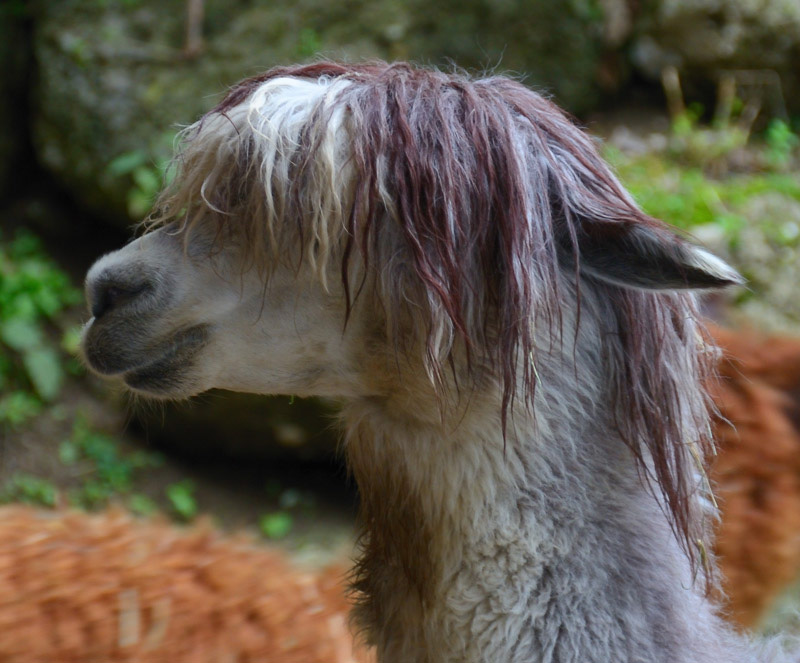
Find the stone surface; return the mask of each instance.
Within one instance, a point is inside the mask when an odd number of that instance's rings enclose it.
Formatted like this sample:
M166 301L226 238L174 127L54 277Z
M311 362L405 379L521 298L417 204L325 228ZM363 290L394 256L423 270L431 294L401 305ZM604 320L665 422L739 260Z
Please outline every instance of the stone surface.
M773 71L780 77L783 101L790 111L800 109L800 68L797 64L800 57L800 3L795 0L660 0L645 5L646 9L638 19L631 51L633 64L645 75L657 81L664 66L675 65L685 78L713 82L722 70L763 70L759 74L741 79L756 79L740 86L740 94L761 94L766 109L773 114L781 112Z
M217 100L227 84L276 64L307 60L314 57L407 59L446 66L450 61L468 69L517 72L531 85L552 91L558 101L577 113L592 108L604 92L617 90L626 81L628 54L639 71L656 80L665 64L677 64L686 80L699 79L711 84L723 69L764 69L748 92L761 95L771 115L800 102L800 4L794 0L660 0L647 4L627 0L567 0L560 2L449 0L433 3L422 0L351 0L343 4L315 0L205 0L204 48L192 58L184 53L186 3L149 0L41 0L34 14L34 42L39 82L34 94L34 136L39 159L84 206L123 225L142 217L161 180L158 166L171 152L171 139L179 125L191 123ZM780 75L783 102L772 74Z
M171 152L171 140L178 126L190 123L215 102L228 84L273 65L306 60L319 55L343 59L386 58L447 65L449 60L469 69L512 71L524 75L528 83L552 90L561 102L580 112L597 101L603 39L619 40L626 30L625 15L618 10L608 12L613 21L604 27L604 9L594 0L571 0L565 3L470 0L445 0L441 3L355 0L345 3L304 0L205 1L204 48L193 58L184 54L184 3L149 0L63 0L39 3L35 18L35 50L39 73L35 97L34 137L39 159L77 199L93 211L124 225L141 216L161 180L158 166ZM623 0L604 0L614 8Z

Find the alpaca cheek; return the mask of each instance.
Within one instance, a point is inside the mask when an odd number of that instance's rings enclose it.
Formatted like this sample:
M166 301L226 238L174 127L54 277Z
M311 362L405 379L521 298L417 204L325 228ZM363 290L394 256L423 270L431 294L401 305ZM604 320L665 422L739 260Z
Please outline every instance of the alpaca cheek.
M211 387L270 394L294 394L302 396L338 396L355 393L359 380L354 366L351 335L342 331L342 324L335 315L330 315L314 301L298 302L289 308L267 299L264 303L263 311L254 311L252 304L232 311L215 325L213 338L205 354L201 367Z

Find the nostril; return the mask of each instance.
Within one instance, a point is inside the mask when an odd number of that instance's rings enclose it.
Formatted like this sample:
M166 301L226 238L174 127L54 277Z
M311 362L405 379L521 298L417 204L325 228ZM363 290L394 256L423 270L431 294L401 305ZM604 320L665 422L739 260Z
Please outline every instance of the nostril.
M134 287L124 287L111 283L105 283L96 287L93 293L91 304L91 312L95 319L98 319L123 302L131 300L135 298L150 288L147 284L138 285Z
M120 288L113 286L108 286L101 289L97 292L92 305L92 314L96 319L101 317L104 313L111 309L120 298L122 291Z

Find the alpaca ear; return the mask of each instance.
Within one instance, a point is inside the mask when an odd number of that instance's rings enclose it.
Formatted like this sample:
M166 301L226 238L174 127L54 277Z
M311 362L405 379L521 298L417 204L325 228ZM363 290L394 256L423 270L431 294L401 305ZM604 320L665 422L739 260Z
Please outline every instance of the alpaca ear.
M636 223L611 223L585 222L578 227L578 241L581 271L588 276L624 287L651 290L694 289L716 288L744 283L744 279L730 266L706 250L688 243L667 229Z

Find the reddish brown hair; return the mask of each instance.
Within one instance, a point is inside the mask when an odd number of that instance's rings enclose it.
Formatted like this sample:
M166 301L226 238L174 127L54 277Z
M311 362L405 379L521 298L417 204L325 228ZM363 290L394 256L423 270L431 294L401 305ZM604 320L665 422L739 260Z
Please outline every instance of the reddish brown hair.
M343 116L347 156L342 166L353 169L353 177L341 195L344 230L339 249L348 314L353 304L352 261L357 255L366 269L389 273L381 300L388 311L404 307L411 295L401 289L410 282L415 306L427 329L426 366L439 383L456 341L462 342L470 357L495 368L502 388L503 423L516 398L532 405L536 386L535 330L548 329L551 346L561 344L564 306L580 308L580 292L591 286L604 343L604 364L618 432L635 456L644 475L656 479L678 537L692 559L705 530L693 513L692 455L702 459L710 446L705 398L699 386L705 363L692 296L678 292L653 292L624 286L639 284L637 271L654 273L654 281L668 269L648 253L627 275L598 280L592 272L617 270L617 258L627 254L606 249L625 242L634 228L680 252L680 244L663 224L640 211L600 157L593 142L554 104L516 81L501 76L481 80L398 64L346 65L326 62L277 68L234 85L222 102L186 134L189 144L203 134L204 126L249 104L261 87L281 79L343 82L332 99L310 100L304 123L283 158L288 175L281 181L259 181L251 162L258 156L260 136L236 126L236 162L194 198L203 198L223 226L242 200L250 198L254 179L281 210L264 212L264 203L237 217L257 237L265 237L263 230L252 229L268 212L303 238L305 218L315 213L306 193L316 183L314 167L325 132L336 112ZM661 288L686 286L686 273L681 269ZM695 284L704 284L702 270L695 275Z

